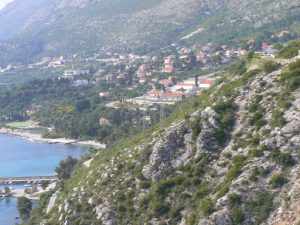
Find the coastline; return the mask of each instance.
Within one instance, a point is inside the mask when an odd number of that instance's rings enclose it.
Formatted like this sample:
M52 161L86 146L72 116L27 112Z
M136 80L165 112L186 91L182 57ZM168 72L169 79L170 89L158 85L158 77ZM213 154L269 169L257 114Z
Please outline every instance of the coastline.
M45 190L40 187L38 187L38 192L31 194L29 194L25 193L25 187L23 188L17 189L13 189L8 197L13 197L17 198L21 197L25 197L32 200L39 200L41 194L45 193L55 188L57 183L58 182L52 182L54 183L50 183L48 187Z
M0 128L0 134L3 135L10 135L18 137L25 138L31 141L38 142L46 143L51 144L70 144L83 145L89 147L100 149L105 149L106 147L106 145L95 141L89 140L91 141L82 141L74 139L58 138L59 139L44 138L39 134L35 134L18 129Z

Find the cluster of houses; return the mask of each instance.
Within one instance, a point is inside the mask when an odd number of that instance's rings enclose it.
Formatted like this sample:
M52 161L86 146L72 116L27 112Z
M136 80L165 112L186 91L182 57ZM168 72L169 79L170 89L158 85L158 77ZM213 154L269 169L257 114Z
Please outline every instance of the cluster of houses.
M183 71L190 66L201 65L204 69L206 65L208 68L210 64L223 64L228 63L233 60L239 57L246 56L248 53L248 51L244 49L234 49L230 48L226 45L218 47L213 47L212 44L208 44L204 46L194 46L190 48L182 48L178 47L174 53L166 56L162 59L162 64L160 68L155 67L153 64L157 64L158 57L153 57L147 60L144 60L142 64L138 68L136 72L138 78L140 83L145 83L148 76L150 76L155 72L167 73L172 74Z
M148 92L146 95L146 97L156 98L160 100L173 101L179 101L187 97L190 97L198 94L201 90L209 88L214 82L215 80L211 78L198 78L197 76L194 78L190 78L176 84L172 86L167 86L164 91L153 90Z
M274 49L272 45L270 45L266 42L265 41L262 45L261 52L256 52L262 55L263 56L270 56L274 58L275 58L275 56L276 50Z

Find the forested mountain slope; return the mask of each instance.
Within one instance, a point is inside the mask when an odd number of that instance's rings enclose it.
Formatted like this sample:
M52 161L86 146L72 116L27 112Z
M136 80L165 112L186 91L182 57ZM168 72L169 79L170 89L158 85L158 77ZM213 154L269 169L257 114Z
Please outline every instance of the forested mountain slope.
M68 54L78 52L85 54L92 53L101 49L109 49L128 52L135 51L143 53L160 48L175 42L187 36L184 40L193 43L199 43L211 41L218 41L222 43L233 42L237 39L251 38L258 33L277 32L283 30L290 30L296 33L299 32L298 26L299 16L299 0L274 0L252 1L236 0L185 0L147 0L143 1L131 0L113 0L109 1L101 0L59 1L55 0L47 1L39 0L23 1L17 0L0 12L0 31L1 39L8 41L0 43L0 61L21 61L29 57L41 54Z
M47 203L47 197L42 198L41 205L33 213L27 224L177 224L197 224L201 225L224 224L296 224L300 221L299 212L299 188L300 108L300 59L259 59L250 57L239 62L219 80L218 84L194 99L168 117L164 122L147 133L132 137L116 147L95 153L84 159L78 164L70 180L61 180L56 192L58 196L55 205L50 213L40 218Z

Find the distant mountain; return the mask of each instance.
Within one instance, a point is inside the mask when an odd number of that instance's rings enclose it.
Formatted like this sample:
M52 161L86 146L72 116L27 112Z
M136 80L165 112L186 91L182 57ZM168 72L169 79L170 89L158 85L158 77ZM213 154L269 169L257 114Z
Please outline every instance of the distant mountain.
M250 36L258 32L275 31L286 29L299 33L299 16L300 0L253 0L249 1L241 0L126 0L65 0L61 1L55 0L33 0L27 1L17 0L0 12L0 40L6 40L5 44L0 44L0 62L15 60L19 60L21 54L24 61L26 55L50 54L89 53L102 49L111 49L121 51L135 51L143 53L160 48L180 40L190 43L198 43L211 41L226 42ZM33 47L25 47L24 45Z
M0 40L6 40L14 37L15 35L20 34L21 31L26 28L29 22L36 19L40 15L44 13L42 12L50 10L49 6L56 1L52 0L29 0L25 1L21 0L16 0L11 3L7 5L4 9L0 10Z

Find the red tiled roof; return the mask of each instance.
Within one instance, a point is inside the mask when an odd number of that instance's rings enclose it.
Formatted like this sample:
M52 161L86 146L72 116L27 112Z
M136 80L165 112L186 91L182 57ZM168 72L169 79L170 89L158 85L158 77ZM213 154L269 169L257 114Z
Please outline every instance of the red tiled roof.
M200 80L200 84L213 84L214 82L214 80L210 79L203 79L205 80Z
M184 93L178 92L169 92L165 93L162 93L162 96L171 97L179 97L184 96Z
M146 93L150 94L157 95L161 94L161 92L157 90L152 90Z
M176 86L188 86L192 87L190 86L195 87L196 85L195 84L191 84L181 83L177 83Z
M172 84L172 81L167 79L163 80L162 79L159 83L164 85L168 85Z

